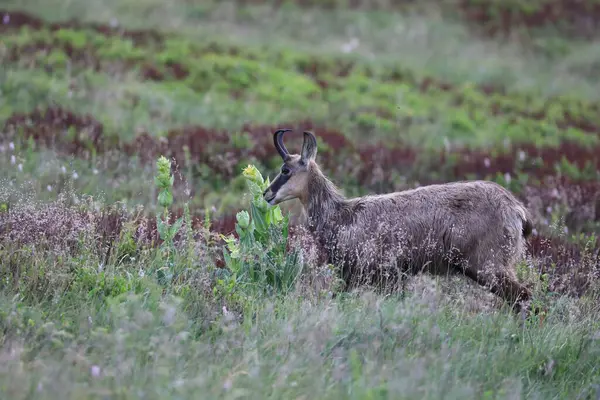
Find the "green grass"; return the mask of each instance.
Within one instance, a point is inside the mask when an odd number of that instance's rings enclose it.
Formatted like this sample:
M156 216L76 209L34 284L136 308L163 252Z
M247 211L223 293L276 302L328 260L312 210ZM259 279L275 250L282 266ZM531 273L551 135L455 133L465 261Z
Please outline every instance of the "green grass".
M121 35L104 35L86 25L54 31L21 28L3 31L0 56L0 292L0 397L14 399L116 398L177 399L191 398L410 399L592 399L600 389L599 256L596 235L600 221L599 172L582 148L599 148L600 83L596 79L600 50L597 40L574 39L557 30L509 40L489 39L441 11L435 1L402 11L299 8L295 6L235 6L234 2L162 1L6 0L1 7L29 12L53 23L71 19L159 31L166 41L137 43ZM519 266L519 273L546 312L523 321L492 295L462 278L411 278L406 292L389 295L367 291L333 296L338 285L330 266L317 264L309 248L299 260L281 247L287 229L274 223L249 192L241 170L250 162L272 178L280 163L270 142L271 128L303 121L322 127L318 160L348 195L410 187L427 180L469 177L488 158L501 165L496 178L528 201L542 237L533 237L535 255ZM185 218L174 243L156 230L156 215L163 212L155 179L156 161L147 149L128 153L125 147L146 132L156 139L177 131L184 139L189 126L202 130L194 160L174 172L172 214L188 205L195 224ZM242 209L248 210L256 227L272 226L269 230L235 227L240 241L227 244L211 226ZM569 165L553 154L540 161L495 158L510 143L536 150L554 146L568 153ZM5 124L12 116L51 106L72 112L58 121L23 122L15 132ZM104 130L103 149L68 150L77 137L87 136L84 114L99 122ZM573 236L560 219L572 212L587 224ZM537 169L562 167L543 179L520 164L539 162ZM243 124L263 125L266 141L242 132ZM369 152L371 144L381 141L408 152ZM470 160L452 151L461 145L478 149L467 154L481 162L467 169ZM58 139L57 146L41 145L44 136ZM219 130L228 139L223 143L210 142ZM384 155L384 176L375 160ZM23 141L24 131L42 136ZM298 211L294 203L281 209ZM175 140L168 151L179 151ZM575 166L586 158L587 168Z
M542 327L521 328L508 314L469 316L455 306L438 303L428 295L399 302L393 299L377 300L371 295L341 302L322 301L318 303L295 296L282 300L263 300L246 311L255 318L241 323L218 314L214 330L200 335L202 320L190 320L190 315L205 312L206 303L201 299L182 303L168 297L161 300L157 294L134 294L125 294L105 303L83 298L62 301L49 316L40 305L26 305L4 298L1 325L7 336L3 348L3 376L0 380L2 392L11 398L133 398L195 398L199 393L210 398L371 398L459 399L468 398L569 398L594 396L599 376L598 323L590 314L571 318L568 304L560 305Z
M406 142L428 148L441 148L440 137L455 145L492 146L506 141L556 145L566 138L588 145L597 143L597 135L589 135L566 117L598 127L597 103L566 95L549 100L526 91L504 95L496 92L490 95L468 82L453 87L439 88L437 82L425 87L428 76L400 65L380 66L343 57L315 59L312 55L288 50L274 51L266 49L238 47L217 42L198 45L189 39L172 37L162 45L134 46L130 40L110 37L84 30L63 29L54 32L23 30L6 38L7 53L28 54L16 61L18 70L8 69L5 73L10 86L4 89L8 94L2 115L25 110L49 97L80 112L92 112L114 134L123 139L131 138L139 130L148 130L155 135L177 126L202 122L207 127L235 129L245 122L274 123L304 118L341 127L351 137L359 139L401 138ZM149 64L162 76L160 83L141 81L139 76ZM23 96L20 85L33 85L33 99ZM175 63L186 72L180 77L169 71L169 63ZM98 65L109 74L92 71ZM39 68L51 69L50 77ZM22 70L26 65L35 65L34 69ZM320 88L317 82L325 82L326 87Z

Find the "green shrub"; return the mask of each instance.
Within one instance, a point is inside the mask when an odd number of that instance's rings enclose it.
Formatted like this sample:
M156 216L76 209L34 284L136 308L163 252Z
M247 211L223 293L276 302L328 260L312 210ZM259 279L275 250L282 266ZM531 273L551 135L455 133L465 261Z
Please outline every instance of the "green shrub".
M269 178L265 181L256 166L250 165L242 171L252 197L250 205L250 211L242 210L237 215L236 231L239 237L229 236L223 238L227 244L223 249L223 254L228 271L225 277L219 278L215 293L221 292L220 295L233 295L237 289L247 289L265 294L279 293L284 294L294 288L297 279L302 270L296 251L287 252L286 248L288 233L289 216L283 216L279 206L270 207L262 196L263 191L270 185Z

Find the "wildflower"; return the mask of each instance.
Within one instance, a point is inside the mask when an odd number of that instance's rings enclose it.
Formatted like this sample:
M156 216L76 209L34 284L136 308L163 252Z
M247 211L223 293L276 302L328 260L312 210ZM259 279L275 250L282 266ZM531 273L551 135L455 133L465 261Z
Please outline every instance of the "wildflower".
M10 16L9 14L5 14L3 18L3 24L8 24L10 21Z
M13 155L11 155L11 165L15 165L16 163L16 157Z
M96 175L99 173L98 169L94 168L93 170L93 174Z
M264 182L264 180L259 170L253 165L249 164L243 171L243 176L253 182L260 186L262 186Z
M22 163L19 163L18 165L18 169L21 173L23 171L23 167Z
M51 185L47 185L47 191L51 192L52 190L52 186Z
M486 168L489 168L491 164L490 159L486 157L484 160L484 164Z
M66 174L66 167L64 166L61 167L61 172L64 174Z
M77 172L73 172L72 176L74 180L78 179L78 175Z
M9 149L12 151L14 151L15 147L13 142L10 142L9 145Z
M99 377L101 373L101 370L99 366L95 365L93 365L92 367L91 365L90 372L91 376L95 378Z

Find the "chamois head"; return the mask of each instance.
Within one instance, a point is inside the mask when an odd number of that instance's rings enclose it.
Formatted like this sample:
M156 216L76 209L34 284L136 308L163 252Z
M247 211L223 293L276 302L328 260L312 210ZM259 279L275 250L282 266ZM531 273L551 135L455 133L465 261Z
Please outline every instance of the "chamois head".
M287 200L298 198L302 200L307 194L310 167L317 154L317 142L315 137L311 132L303 131L304 139L301 154L290 154L283 143L283 136L285 132L291 131L291 129L282 129L275 132L273 136L275 147L284 161L279 173L268 188L264 191L263 196L266 201L271 205L275 205Z

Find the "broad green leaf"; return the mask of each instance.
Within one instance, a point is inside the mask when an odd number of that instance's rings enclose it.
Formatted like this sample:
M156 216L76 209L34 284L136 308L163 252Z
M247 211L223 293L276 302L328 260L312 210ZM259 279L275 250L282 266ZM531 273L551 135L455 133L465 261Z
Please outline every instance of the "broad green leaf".
M273 213L275 222L279 223L280 222L283 220L283 215L279 206L277 206L273 209Z
M164 190L159 193L158 198L158 202L160 206L164 207L168 207L172 204L173 198L172 193L166 190Z
M159 234L160 238L164 240L166 237L166 226L161 219L160 216L158 216L156 217L157 223L157 230Z
M258 232L262 234L266 232L267 228L267 224L266 222L263 214L259 209L254 203L253 204L252 202L251 207L252 218L255 223L256 229Z
M183 222L183 218L179 217L181 218L177 219L171 227L170 230L170 237L173 238L177 232L178 232L181 227Z

